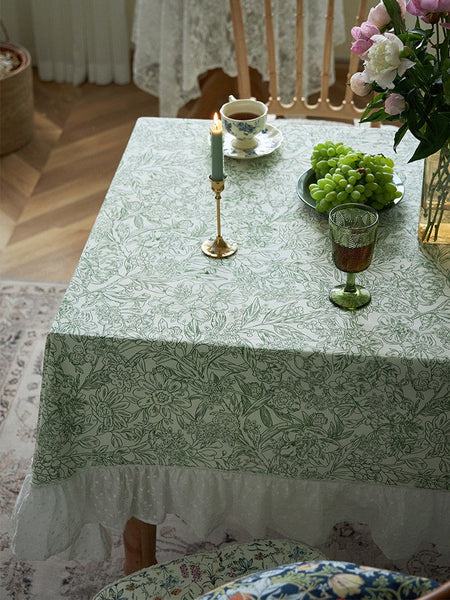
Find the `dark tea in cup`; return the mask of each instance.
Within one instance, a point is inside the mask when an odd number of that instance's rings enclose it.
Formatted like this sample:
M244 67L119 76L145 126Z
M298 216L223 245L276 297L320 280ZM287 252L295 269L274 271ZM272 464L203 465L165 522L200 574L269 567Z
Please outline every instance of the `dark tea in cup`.
M238 112L230 114L229 113L228 117L235 120L249 120L254 119L259 117L260 115L254 113L246 112Z

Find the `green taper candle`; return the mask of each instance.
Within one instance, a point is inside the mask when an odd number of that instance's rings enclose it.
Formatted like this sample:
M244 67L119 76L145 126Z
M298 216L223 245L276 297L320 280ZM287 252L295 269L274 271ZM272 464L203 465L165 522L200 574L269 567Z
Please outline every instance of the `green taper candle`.
M224 179L223 166L223 147L222 124L216 112L214 115L214 124L210 127L211 135L211 152L212 164L211 179L214 181L220 181Z

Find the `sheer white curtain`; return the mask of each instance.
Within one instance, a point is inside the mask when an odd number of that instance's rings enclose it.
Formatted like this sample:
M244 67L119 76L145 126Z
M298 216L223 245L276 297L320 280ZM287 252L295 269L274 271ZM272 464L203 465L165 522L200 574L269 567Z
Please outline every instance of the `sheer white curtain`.
M200 96L199 75L215 68L221 68L230 76L237 75L229 0L136 0L132 37L135 45L133 68L133 78L137 86L151 94L160 97L160 116L175 116L180 108L189 101ZM306 40L304 58L304 70L305 76L303 92L305 96L319 90L327 0L308 0L304 5ZM276 36L283 49L280 55L280 92L283 100L290 101L294 92L295 76L294 59L295 25L295 0L280 0L272 3L275 22ZM267 68L262 0L242 0L243 17L245 22L247 47L250 64L267 78ZM343 0L336 0L333 44L338 45L346 40L344 20Z
M37 66L40 79L47 81L68 82L77 85L87 80L92 83L107 84L112 82L123 84L130 82L130 43L125 0L2 0L2 19L9 33L10 41L26 46L33 57L33 63Z

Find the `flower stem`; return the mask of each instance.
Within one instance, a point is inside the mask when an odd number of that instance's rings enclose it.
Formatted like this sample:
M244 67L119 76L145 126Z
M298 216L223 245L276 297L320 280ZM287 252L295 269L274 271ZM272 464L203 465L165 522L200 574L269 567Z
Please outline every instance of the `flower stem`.
M449 168L450 160L450 141L449 139L439 152L438 163L436 169L433 173L429 182L427 182L427 172L424 173L424 185L422 202L422 206L424 215L427 219L427 223L421 237L421 241L428 242L433 234L433 241L437 240L439 232L439 228L443 217L450 191L450 172Z

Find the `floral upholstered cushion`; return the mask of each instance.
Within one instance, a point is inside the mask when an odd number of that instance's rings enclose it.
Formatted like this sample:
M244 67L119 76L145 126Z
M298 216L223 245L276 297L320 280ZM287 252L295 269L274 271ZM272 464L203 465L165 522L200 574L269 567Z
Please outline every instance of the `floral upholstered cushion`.
M177 598L177 600L191 600L229 581L250 573L272 568L276 566L301 561L316 561L325 558L322 553L302 543L288 540L261 540L244 544L229 544L215 551L188 555L182 558L143 569L108 586L95 595L94 600L165 600Z
M436 582L428 579L380 569L362 566L352 563L332 561L300 562L255 573L227 583L203 596L199 600L230 600L234 599L257 600L273 599L298 600L415 600L440 585Z

